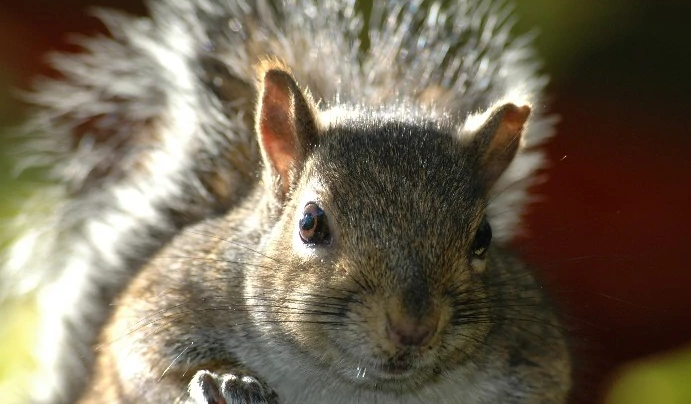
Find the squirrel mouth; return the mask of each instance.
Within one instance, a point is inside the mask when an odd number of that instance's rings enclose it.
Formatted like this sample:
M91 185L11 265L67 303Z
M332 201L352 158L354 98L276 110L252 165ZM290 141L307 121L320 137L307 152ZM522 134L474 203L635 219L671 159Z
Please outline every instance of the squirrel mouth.
M356 369L356 376L349 375L351 380L379 389L395 391L406 391L416 388L415 386L419 386L421 380L425 379L431 376L430 371L426 366L418 363L416 359L408 356L401 358L392 358L377 361L368 365L361 363Z
M379 368L383 373L393 375L403 375L408 373L412 371L413 367L411 361L406 358L394 358L382 364Z
M416 379L420 376L426 374L425 366L419 363L417 355L412 352L407 351L397 353L392 356L383 358L372 358L369 360L362 360L358 362L354 373L348 372L349 377L366 384L373 383L381 388L385 388L391 383L395 383L390 387L402 387L401 383L407 385L412 379Z
M380 375L388 379L401 379L409 377L416 371L416 367L414 357L410 352L401 352L396 355L388 359L381 362L376 367Z
M411 371L413 367L408 363L385 363L379 368L383 373L398 376L403 375Z

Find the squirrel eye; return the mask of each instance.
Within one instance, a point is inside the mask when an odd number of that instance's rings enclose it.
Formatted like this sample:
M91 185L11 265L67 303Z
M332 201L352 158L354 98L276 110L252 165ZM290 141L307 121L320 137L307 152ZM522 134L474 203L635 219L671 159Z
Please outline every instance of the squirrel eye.
M316 203L310 202L305 206L302 218L299 221L299 232L301 240L305 243L312 244L321 244L329 241L329 232L325 213Z
M484 259L492 238L492 230L490 225L486 218L483 218L481 223L476 233L474 241L472 246L471 251L474 256L479 259Z

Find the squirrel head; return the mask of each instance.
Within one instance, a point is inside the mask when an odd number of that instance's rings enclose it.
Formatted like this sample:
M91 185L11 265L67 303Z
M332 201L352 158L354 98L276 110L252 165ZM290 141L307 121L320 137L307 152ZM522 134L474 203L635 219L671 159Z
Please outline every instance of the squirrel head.
M246 294L250 300L271 290L275 305L261 316L271 319L266 326L289 336L316 360L325 363L349 380L394 389L417 385L448 367L467 360L479 349L492 326L491 299L485 286L492 263L491 227L485 214L488 192L520 148L522 131L531 110L507 103L487 111L482 123L471 129L469 122L455 122L447 117L426 117L411 110L348 111L337 113L320 112L308 93L301 91L290 71L282 63L270 59L259 66L256 130L264 162L264 183L279 211L261 248L267 259L248 275Z

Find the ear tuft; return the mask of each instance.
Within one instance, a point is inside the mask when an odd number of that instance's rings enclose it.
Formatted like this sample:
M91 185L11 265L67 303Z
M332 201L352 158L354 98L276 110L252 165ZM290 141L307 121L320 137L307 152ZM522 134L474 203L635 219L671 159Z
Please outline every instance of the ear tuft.
M260 60L255 66L256 80L259 85L263 82L265 77L268 72L282 72L286 74L292 78L293 76L292 70L290 68L283 60L275 57L265 57Z
M274 58L262 60L256 67L259 93L256 122L256 131L267 171L266 175L273 181L276 177L279 181L278 197L285 196L296 179L296 174L302 168L306 156L316 144L318 139L318 123L316 117L316 108L309 94L301 92L290 70L282 61Z
M508 102L494 110L486 122L475 135L474 141L483 157L481 162L487 188L492 186L513 160L522 143L523 131L529 117L531 110L529 106L518 106Z

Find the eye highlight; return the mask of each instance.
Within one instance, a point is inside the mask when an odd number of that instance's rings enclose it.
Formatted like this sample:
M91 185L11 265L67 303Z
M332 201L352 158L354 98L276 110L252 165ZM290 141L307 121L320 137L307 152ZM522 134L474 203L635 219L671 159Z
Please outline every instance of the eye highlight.
M302 241L307 244L322 244L330 242L330 235L326 215L324 211L315 202L310 202L304 208L302 218L299 220L298 225L299 234Z
M476 259L484 259L492 239L492 230L490 225L485 216L482 220L476 232L474 240L471 248L471 252Z

